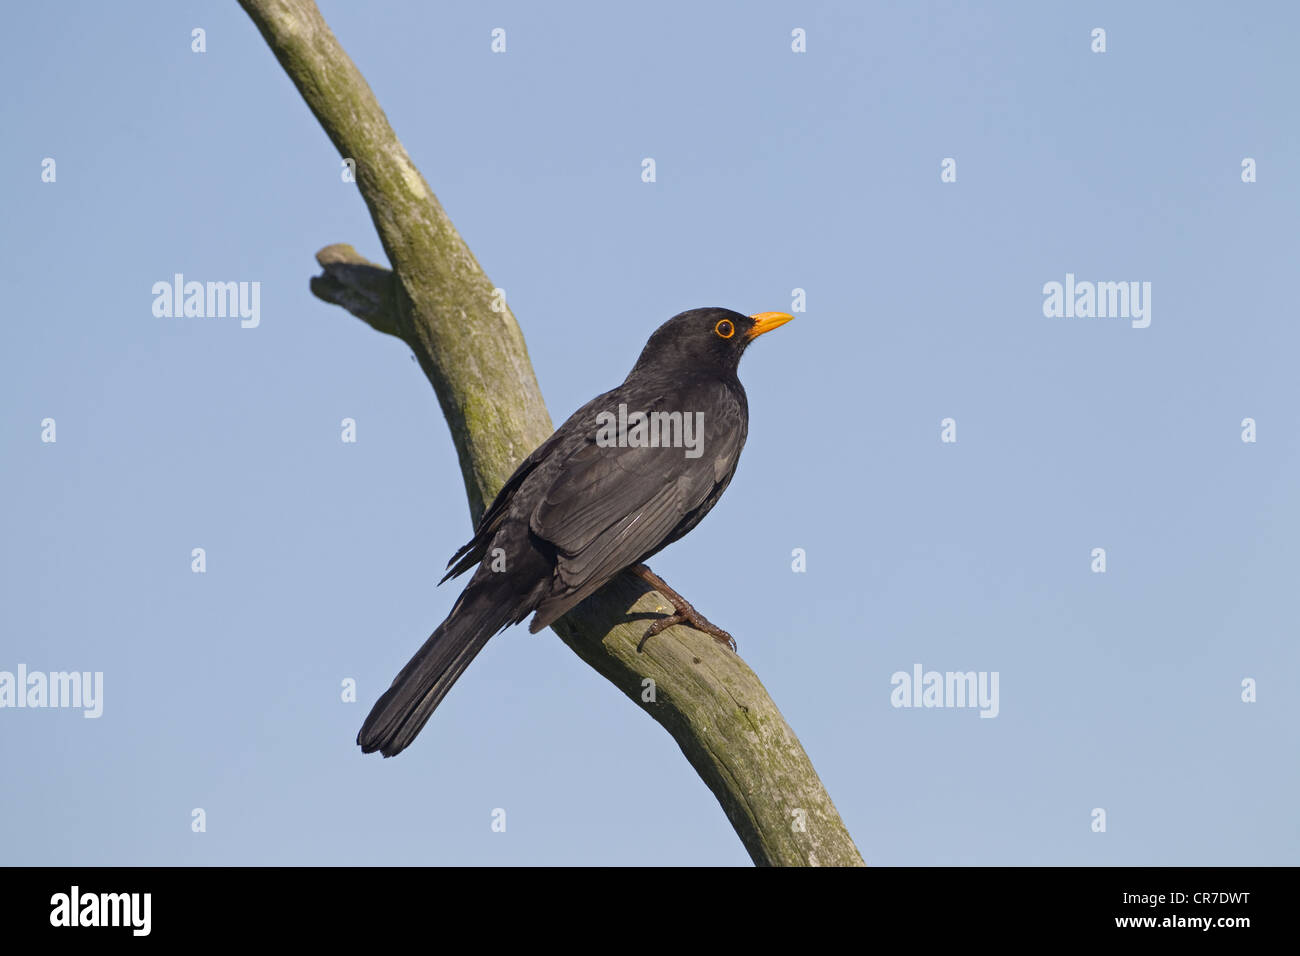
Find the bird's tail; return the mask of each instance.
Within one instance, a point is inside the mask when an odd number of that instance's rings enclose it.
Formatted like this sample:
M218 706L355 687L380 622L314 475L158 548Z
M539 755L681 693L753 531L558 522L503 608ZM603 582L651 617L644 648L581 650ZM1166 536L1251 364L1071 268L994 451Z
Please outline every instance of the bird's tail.
M447 618L433 633L405 666L371 710L358 735L357 742L365 753L380 751L386 758L398 754L413 741L452 686L492 636L512 621L515 616L508 604L492 600L489 588L475 588L472 583Z

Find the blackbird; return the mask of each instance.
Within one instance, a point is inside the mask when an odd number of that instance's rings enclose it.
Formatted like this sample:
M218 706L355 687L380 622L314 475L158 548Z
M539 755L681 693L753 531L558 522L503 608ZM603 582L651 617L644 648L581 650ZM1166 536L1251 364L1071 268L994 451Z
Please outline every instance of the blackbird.
M640 643L672 624L686 623L735 648L730 635L710 623L642 563L696 526L717 502L733 477L747 435L748 399L736 373L741 355L755 338L792 320L792 315L772 311L748 316L720 307L683 311L655 330L623 384L583 405L518 467L483 515L472 539L451 558L443 581L478 566L451 611L372 708L357 737L362 750L394 757L412 742L457 679L492 636L533 613L530 632L545 628L626 569L638 574L673 604L673 613L652 623Z

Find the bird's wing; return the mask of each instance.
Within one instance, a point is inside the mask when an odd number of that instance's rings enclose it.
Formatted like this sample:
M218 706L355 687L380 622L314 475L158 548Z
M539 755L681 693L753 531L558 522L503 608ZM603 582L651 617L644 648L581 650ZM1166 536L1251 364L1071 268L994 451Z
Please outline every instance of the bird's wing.
M706 418L701 456L687 459L683 447L603 447L592 443L581 446L567 460L529 518L532 532L556 547L557 567L551 596L540 605L530 629L540 630L625 568L657 550L671 539L677 526L707 499L718 484L728 480L738 458L745 435L737 404L711 402L713 421Z
M529 476L565 443L574 430L574 423L594 422L596 411L606 406L613 390L598 396L579 409L545 441L521 462L483 514L476 528L474 537L454 554L447 564L448 570L439 583L461 574L480 563L486 554L496 534L509 514L514 497Z
M479 564L508 513L513 497L528 476L546 456L561 437L557 431L520 464L482 516L472 538L453 555L447 564L447 570L439 584L463 573Z

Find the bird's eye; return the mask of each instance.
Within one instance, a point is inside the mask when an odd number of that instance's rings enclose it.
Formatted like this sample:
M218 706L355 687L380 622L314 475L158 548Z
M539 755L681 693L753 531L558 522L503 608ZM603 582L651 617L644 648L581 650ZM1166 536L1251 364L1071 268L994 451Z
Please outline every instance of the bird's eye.
M715 333L722 338L727 339L731 338L734 334L735 329L732 322L724 319L718 322L715 327Z

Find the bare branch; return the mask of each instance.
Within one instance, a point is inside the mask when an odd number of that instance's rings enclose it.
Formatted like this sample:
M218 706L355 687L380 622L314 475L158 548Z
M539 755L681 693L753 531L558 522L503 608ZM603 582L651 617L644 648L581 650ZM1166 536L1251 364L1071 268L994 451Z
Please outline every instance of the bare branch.
M311 281L312 292L410 345L436 392L456 444L474 520L524 456L549 436L552 430L517 322L507 309L497 310L493 287L402 147L370 90L310 0L240 0L341 155L356 160L358 185L394 271L367 262L348 246L329 246L317 254L324 273ZM862 865L862 859L798 740L745 661L707 636L682 625L671 627L636 651L649 619L667 609L667 602L638 578L626 573L569 613L554 628L567 645L668 730L718 800L755 863L775 865Z
M401 338L402 334L396 323L394 282L391 270L371 263L346 244L335 244L321 249L315 257L324 270L320 276L311 278L310 287L314 295L325 301L342 307L381 332Z

